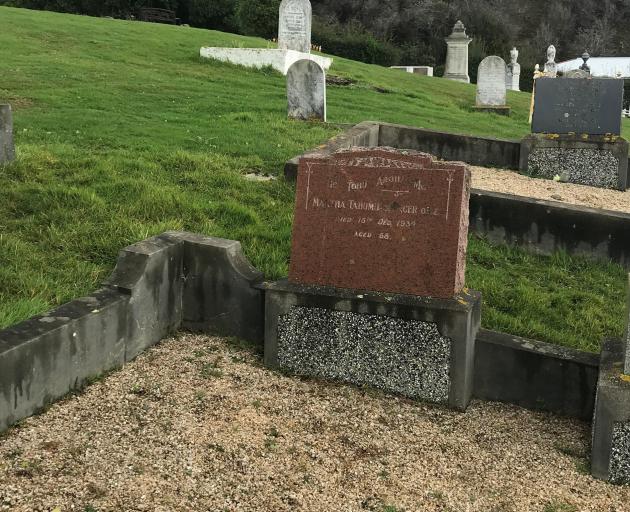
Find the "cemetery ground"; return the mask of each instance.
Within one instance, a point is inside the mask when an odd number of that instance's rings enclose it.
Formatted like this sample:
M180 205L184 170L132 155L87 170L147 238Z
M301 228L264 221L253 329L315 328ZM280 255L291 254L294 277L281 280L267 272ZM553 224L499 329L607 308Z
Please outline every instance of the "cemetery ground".
M223 511L255 511L490 512L619 512L627 510L630 487L617 487L591 478L588 469L590 424L494 403L473 402L466 415L433 405L410 401L368 389L290 377L264 368L259 353L237 341L182 334L149 350L120 371L94 383L81 393L55 404L43 415L29 418L0 438L0 510L81 512L202 510Z
M295 187L281 178L284 162L340 132L340 125L371 119L469 134L516 138L528 133L529 94L509 93L512 117L473 112L475 86L416 76L336 58L329 74L348 79L347 84L328 86L329 124L291 122L286 119L285 77L268 69L257 71L198 59L200 46L264 47L270 43L257 39L197 29L0 8L0 43L4 49L0 67L0 101L13 104L18 161L0 171L0 329L94 290L110 274L120 248L166 230L184 230L241 241L248 258L271 279L287 275ZM592 262L560 254L545 258L471 238L467 283L484 294L483 327L596 352L603 337L622 334L626 274L620 266ZM263 181L246 179L247 175L276 178Z

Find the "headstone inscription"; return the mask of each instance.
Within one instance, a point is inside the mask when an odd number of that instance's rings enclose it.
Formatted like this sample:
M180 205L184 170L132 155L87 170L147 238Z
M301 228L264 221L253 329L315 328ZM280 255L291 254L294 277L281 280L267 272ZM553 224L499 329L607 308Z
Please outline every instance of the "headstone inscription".
M13 127L12 110L10 105L6 104L7 105L0 105L0 165L6 163L13 161L15 158L15 152L13 134Z
M289 281L294 283L442 298L450 298L461 292L464 286L470 188L470 171L464 163L435 162L430 154L403 152L388 148L368 149L356 148L326 157L306 157L300 161Z
M305 53L310 53L311 47L312 9L310 0L283 0L280 5L279 14L278 45L279 49L286 50L293 50Z
M287 83L288 117L292 119L306 120L315 119L326 121L326 78L324 70L316 63L311 60L300 60L290 67L287 74Z
M566 134L571 133L595 135L603 135L607 134L620 135L621 125L621 113L623 106L623 91L624 81L619 79L598 79L580 80L561 78L551 78L543 77L536 80L536 91L532 129L533 133L549 133Z
M506 70L506 66L505 62L501 57L495 56L488 56L480 64L478 70L478 74L476 100L476 107L485 110L506 110L506 88L505 84Z
M465 26L461 21L457 21L450 36L446 38L447 48L447 54L444 77L451 80L460 81L470 84L470 78L468 72L468 48L473 39L467 36Z

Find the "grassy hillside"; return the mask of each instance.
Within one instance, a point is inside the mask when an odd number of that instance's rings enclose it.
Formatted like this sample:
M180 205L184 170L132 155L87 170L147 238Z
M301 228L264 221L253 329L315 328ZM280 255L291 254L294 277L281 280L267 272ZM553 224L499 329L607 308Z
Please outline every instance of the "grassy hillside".
M0 8L0 101L13 104L19 162L0 170L0 328L11 324L93 290L110 273L120 247L173 228L241 240L251 261L271 278L285 275L289 256L294 187L283 180L256 184L242 178L246 173L262 172L280 176L284 161L338 133L336 126L286 120L285 78L272 71L255 71L198 59L198 50L203 45L257 47L269 44L262 40L203 30ZM534 257L512 249L492 247L482 241L472 240L467 283L485 292L484 323L487 327L595 350L603 336L622 333L624 270L614 265L595 265L560 255L553 258ZM472 134L517 138L528 132L529 94L509 93L513 117L471 112L475 86L422 77L336 58L331 73L359 81L352 87L328 87L329 122L354 123L370 119Z

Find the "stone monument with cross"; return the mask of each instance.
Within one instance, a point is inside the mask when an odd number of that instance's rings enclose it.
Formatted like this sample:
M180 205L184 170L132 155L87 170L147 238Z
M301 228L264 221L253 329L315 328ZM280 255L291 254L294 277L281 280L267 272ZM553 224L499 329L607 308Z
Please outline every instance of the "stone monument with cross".
M265 340L265 365L298 374L371 386L412 398L444 404L463 411L468 405L473 390L474 342L479 327L481 296L465 287L465 271L471 176L466 163L436 162L431 155L387 148L357 148L326 155L316 154L302 158L299 164L289 277L287 281L264 284L266 305Z
M446 38L447 48L447 54L444 78L461 82L470 83L468 68L469 57L468 56L468 48L473 39L467 36L465 27L462 21L457 21L450 36Z

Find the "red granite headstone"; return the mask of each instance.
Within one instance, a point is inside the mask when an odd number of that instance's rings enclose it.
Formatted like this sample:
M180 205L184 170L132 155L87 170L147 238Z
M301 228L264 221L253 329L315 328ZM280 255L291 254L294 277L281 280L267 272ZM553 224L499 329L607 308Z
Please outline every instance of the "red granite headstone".
M356 148L325 157L310 157L301 159L299 166L289 281L295 283L445 298L458 294L464 287L470 188L470 171L464 163L436 162L431 155L384 148L372 149Z

